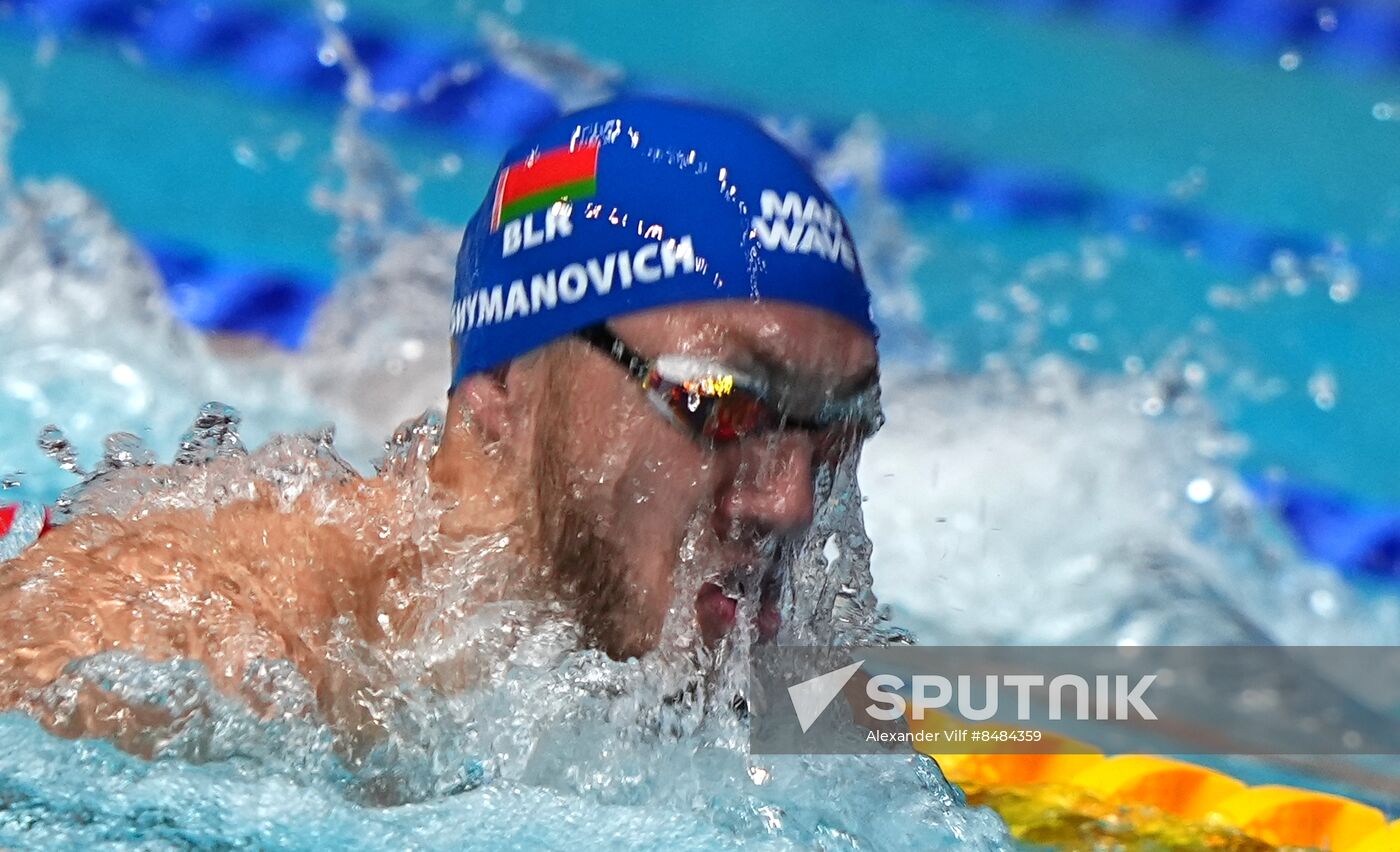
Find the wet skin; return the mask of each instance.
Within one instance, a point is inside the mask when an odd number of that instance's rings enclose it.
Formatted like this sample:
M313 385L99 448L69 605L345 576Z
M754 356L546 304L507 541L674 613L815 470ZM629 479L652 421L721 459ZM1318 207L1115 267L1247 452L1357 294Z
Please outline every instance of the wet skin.
M450 398L442 444L430 464L430 490L447 507L438 523L444 542L494 536L504 544L504 577L489 594L561 600L575 611L589 642L620 659L654 648L673 606L691 610L700 636L711 643L734 627L736 604L719 586L736 571L757 577L770 568L772 540L801 534L812 522L815 440L801 431L709 450L662 416L636 382L605 354L565 339L494 372L465 379ZM384 525L405 512L410 488L382 477L347 484L316 505L280 510L269 494L208 513L173 510L130 521L85 516L59 528L0 572L0 706L20 706L45 716L25 695L55 680L69 661L107 650L129 650L151 659L183 657L205 662L217 687L236 693L251 659L290 659L311 681L325 710L355 686L326 661L333 621L349 621L367 643L408 632L419 612L387 605L407 595L445 554L419 551ZM646 356L681 352L747 371L776 373L815 398L844 394L871 380L878 364L873 339L845 320L807 307L783 303L718 302L629 315L609 323L619 337ZM141 714L108 707L109 698L93 693L78 711L45 719L59 734L110 736L131 750L143 751ZM767 607L755 626L761 636L776 631L776 615ZM679 578L678 560L696 569ZM341 521L316 523L328 511Z

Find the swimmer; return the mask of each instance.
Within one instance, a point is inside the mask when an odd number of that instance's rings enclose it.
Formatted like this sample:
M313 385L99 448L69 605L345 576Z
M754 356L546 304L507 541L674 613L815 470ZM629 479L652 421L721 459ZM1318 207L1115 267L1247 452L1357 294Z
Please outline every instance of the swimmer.
M431 548L415 547L399 510L408 487L388 473L287 502L269 489L212 510L160 510L127 519L86 514L54 527L0 571L0 706L35 708L27 698L59 678L70 662L115 649L157 660L184 658L204 663L218 689L237 694L253 659L288 659L312 682L322 706L334 705L351 688L328 662L334 625L348 623L368 645L411 633L423 612L393 602L423 598L453 554L489 541L501 556L496 587L459 606L532 595L568 608L585 643L621 660L649 652L679 605L701 642L713 645L736 631L741 596L755 596L746 635L769 639L778 631L776 542L800 537L813 523L816 472L854 456L878 423L878 366L870 299L845 219L802 162L751 121L730 112L654 99L626 99L563 117L511 150L462 238L452 304L443 306L454 362L441 440L429 463L425 489L440 507ZM60 734L109 736L138 751L141 713L90 690L73 710L43 720ZM676 568L682 551L705 575L681 589Z

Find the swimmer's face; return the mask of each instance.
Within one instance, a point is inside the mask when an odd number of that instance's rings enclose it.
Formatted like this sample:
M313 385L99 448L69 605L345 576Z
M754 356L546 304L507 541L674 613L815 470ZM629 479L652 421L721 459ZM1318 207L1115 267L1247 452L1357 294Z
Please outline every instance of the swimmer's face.
M541 409L536 439L535 482L547 546L562 583L577 597L582 618L597 644L616 658L635 657L655 646L672 607L684 607L678 616L695 619L704 640L712 642L735 627L736 602L719 588L740 575L752 586L771 576L774 542L801 535L813 522L815 473L823 458L819 438L802 431L787 431L709 448L665 417L635 379L605 354L572 340L556 346L547 361L548 404ZM873 381L878 360L872 337L841 318L796 304L718 303L628 315L608 324L615 334L643 356L682 354L769 378L812 399L844 395ZM755 621L758 634L771 634L778 625L771 599Z

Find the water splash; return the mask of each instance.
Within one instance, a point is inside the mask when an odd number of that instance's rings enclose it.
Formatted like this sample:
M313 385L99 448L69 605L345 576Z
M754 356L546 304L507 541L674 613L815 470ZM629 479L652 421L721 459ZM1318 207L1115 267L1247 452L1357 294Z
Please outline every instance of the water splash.
M440 508L424 481L441 433L441 418L433 413L403 425L387 443L380 476L393 482L400 499L357 528L393 547L449 556L415 584L390 593L384 612L420 611L415 618L386 625L384 641L368 642L350 617L334 619L326 651L334 700L327 701L299 671L280 661L256 660L240 676L239 700L217 687L206 666L181 658L155 664L120 652L100 655L69 666L59 680L27 699L26 708L47 713L61 730L78 711L78 695L96 689L142 711L142 719L113 714L110 735L130 751L201 765L238 764L246 786L288 776L316 788L338 789L350 801L382 805L462 796L463 809L513 807L543 789L568 801L577 818L608 806L657 815L634 825L637 843L670 825L670 814L683 813L723 833L801 847L832 837L937 847L961 840L996 849L1004 837L995 817L968 810L924 758L895 769L885 758L750 759L742 711L747 641L724 642L711 656L699 647L689 606L673 610L657 653L622 662L580 647L581 634L566 608L547 601L518 600L490 591L491 605L472 604L486 587L512 573L507 552L493 539L447 542L436 529ZM94 516L138 519L149 512L248 502L265 485L274 486L282 511L321 511L321 523L347 525L341 488L359 479L335 458L330 431L276 439L250 454L241 448L235 412L213 402L203 407L174 465L126 464L148 456L126 436L113 436L112 447L123 463L106 465L75 490L67 524ZM818 509L815 530L794 556L786 633L790 642L866 643L891 637L869 591L868 540L863 536L853 461L835 473L832 497ZM205 605L200 627L234 646L250 640L236 613ZM181 594L192 601L210 593L194 578ZM865 824L877 809L900 814L879 827ZM154 615L157 620L191 618L189 610ZM488 805L471 790L516 803ZM464 681L463 658L474 662Z
M218 402L209 402L202 406L190 430L181 437L178 452L173 462L178 465L193 465L204 464L217 458L246 455L246 450L236 428L242 418L234 408Z
M108 471L155 464L155 455L150 449L146 448L139 436L126 432L119 432L108 435L104 442L104 453L96 468L99 474Z
M909 229L898 207L881 190L885 159L884 134L874 118L858 117L829 150L802 143L802 132L787 131L786 138L801 145L816 163L818 176L836 194L850 219L853 232L861 236L861 264L873 296L873 308L881 323L881 355L908 364L918 364L930 370L946 369L950 361L949 349L930 333L915 276L930 251Z
M37 439L38 446L43 453L57 464L61 470L80 475L84 475L79 465L77 450L58 426L51 424L44 427L40 432Z
M1062 358L1041 359L1029 376L1003 365L978 375L940 377L896 370L886 378L888 425L867 450L861 475L870 495L867 516L873 540L876 587L926 642L954 644L1217 644L1269 642L1284 644L1374 644L1400 640L1400 601L1392 595L1350 588L1334 571L1299 560L1276 523L1260 510L1234 466L1242 448L1189 387L1150 373L1123 380L1086 373ZM1319 597L1337 605L1318 610Z
M104 435L117 428L143 436L155 446L172 445L188 423L188 413L204 399L236 397L262 436L279 429L297 429L323 419L298 376L285 371L274 354L231 363L211 353L207 341L178 323L165 300L159 276L145 254L93 197L69 182L60 179L0 187L0 255L5 277L0 289L0 394L0 471L29 470L35 473L25 484L38 497L63 488L61 473L79 473L73 460L61 461L62 469L44 463L33 439L40 423L59 423L69 448L100 447Z
M511 71L550 92L563 111L571 111L596 104L615 94L625 78L622 69L590 57L584 57L570 45L545 43L535 39L526 39L499 17L484 13L479 18L479 31L497 60Z

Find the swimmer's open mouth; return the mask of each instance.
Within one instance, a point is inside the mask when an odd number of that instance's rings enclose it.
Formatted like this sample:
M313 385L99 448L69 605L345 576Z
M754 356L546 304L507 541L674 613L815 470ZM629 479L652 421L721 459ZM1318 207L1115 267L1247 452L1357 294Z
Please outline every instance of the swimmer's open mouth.
M702 585L696 599L697 619L705 642L712 643L733 630L737 621L739 600L752 595L757 595L759 604L754 623L758 641L765 642L773 639L781 625L778 604L782 581L782 572L770 563L766 569L756 569L747 566L733 569L717 582L707 582Z

